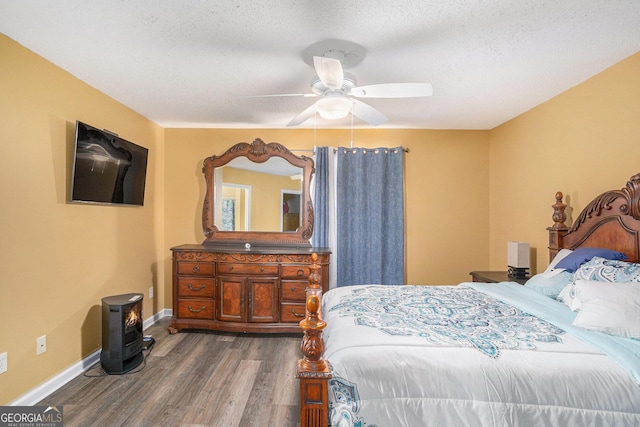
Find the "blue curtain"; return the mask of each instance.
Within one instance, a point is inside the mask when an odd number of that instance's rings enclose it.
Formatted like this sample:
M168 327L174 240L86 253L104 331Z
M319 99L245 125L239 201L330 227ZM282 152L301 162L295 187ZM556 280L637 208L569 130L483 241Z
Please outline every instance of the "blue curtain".
M404 284L404 194L403 171L403 147L371 149L355 148L339 148L337 163L337 251L340 255L335 261L337 265L337 286L364 284Z
M329 187L330 183L329 178L329 147L317 147L316 152L314 181L314 195L313 199L314 209L314 229L311 242L313 247L329 247L329 199Z

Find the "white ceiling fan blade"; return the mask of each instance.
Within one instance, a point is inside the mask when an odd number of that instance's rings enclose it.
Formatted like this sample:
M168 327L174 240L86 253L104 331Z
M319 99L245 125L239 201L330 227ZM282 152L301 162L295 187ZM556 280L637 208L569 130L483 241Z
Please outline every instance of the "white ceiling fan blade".
M332 90L336 90L341 88L343 83L344 75L343 69L340 61L336 59L331 58L314 56L314 68L323 85Z
M374 108L367 104L363 102L353 98L352 114L362 120L374 126L377 126L387 121L387 117Z
M316 103L315 103L303 111L291 120L286 126L288 127L297 126L304 122L315 115L317 110Z
M388 84L378 84L362 86L352 88L349 94L357 97L370 98L397 98L422 97L431 96L433 93L432 85L429 83L390 83Z

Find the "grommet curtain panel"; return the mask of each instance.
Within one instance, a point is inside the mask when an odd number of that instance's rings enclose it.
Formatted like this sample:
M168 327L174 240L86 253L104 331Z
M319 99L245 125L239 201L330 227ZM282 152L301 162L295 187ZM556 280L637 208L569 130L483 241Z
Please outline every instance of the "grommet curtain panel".
M337 255L334 259L337 266L337 286L364 284L404 284L404 196L403 151L402 147L369 149L361 148L342 148L337 148L337 178L336 199Z
M329 147L316 147L315 154L315 171L312 186L314 209L314 231L312 235L311 243L313 247L330 247L329 243L330 199Z
M315 173L311 187L314 206L314 230L311 242L313 247L327 247L332 250L332 260L338 259L336 227L336 160L335 149L332 147L316 147L315 154ZM335 260L329 265L329 284L330 288L336 287L337 281L337 266Z

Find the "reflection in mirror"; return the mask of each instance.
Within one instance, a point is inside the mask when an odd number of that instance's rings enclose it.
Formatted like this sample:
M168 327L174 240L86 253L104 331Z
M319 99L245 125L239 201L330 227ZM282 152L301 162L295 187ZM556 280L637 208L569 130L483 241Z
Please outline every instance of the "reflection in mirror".
M216 202L216 211L214 215L216 219L216 225L220 231L247 231L251 229L250 215L251 209L251 186L240 185L223 183L220 194L222 199Z
M205 236L204 245L268 245L308 247L313 230L313 206L310 195L310 183L314 170L313 160L305 156L297 156L279 143L266 144L259 138L250 143L237 143L221 155L213 155L203 162L203 171L207 185L203 209L203 229Z
M297 230L301 222L301 192L299 191L295 192L290 190L283 190L281 196L282 213L281 220L281 231L286 232L291 232Z
M215 173L215 181L220 187L220 191L216 192L215 204L214 223L220 231L282 231L295 232L299 225L299 218L294 229L291 225L283 228L282 212L284 208L282 194L287 193L298 194L297 198L287 198L287 209L291 214L286 213L285 218L299 217L301 210L300 202L302 168L295 167L281 158L273 157L263 163L253 163L244 158L235 158L225 166L216 168Z

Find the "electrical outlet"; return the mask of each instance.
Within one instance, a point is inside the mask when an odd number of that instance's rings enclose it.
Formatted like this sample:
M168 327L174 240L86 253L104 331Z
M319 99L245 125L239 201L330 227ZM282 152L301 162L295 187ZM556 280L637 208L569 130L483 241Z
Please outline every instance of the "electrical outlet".
M154 296L154 289L153 287L149 287L149 292L148 290L149 296L149 297L151 300Z
M7 352L5 352L0 354L0 374L1 374L7 371L8 367Z
M39 355L45 352L46 352L46 335L40 336L42 337L37 338L36 347L37 345L36 352Z

